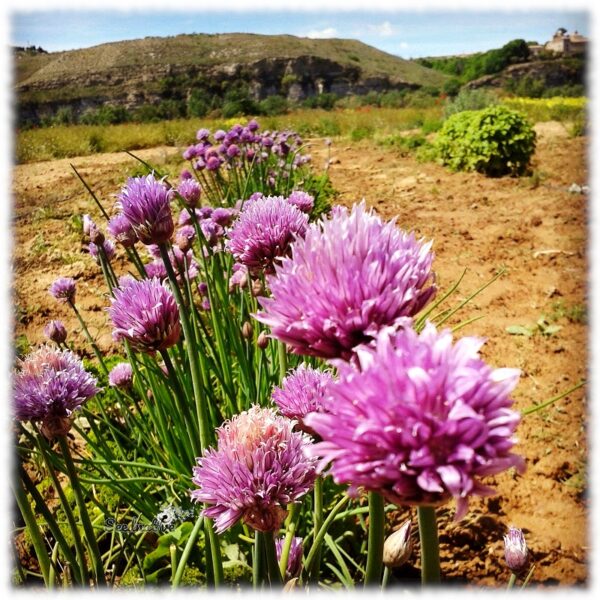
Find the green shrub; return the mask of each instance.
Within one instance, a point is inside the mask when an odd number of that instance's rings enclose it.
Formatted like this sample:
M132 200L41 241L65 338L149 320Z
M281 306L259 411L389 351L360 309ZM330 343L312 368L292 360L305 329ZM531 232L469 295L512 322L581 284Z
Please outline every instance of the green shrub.
M285 97L276 95L272 95L259 102L259 112L264 115L271 116L285 114L288 110L288 103Z
M535 148L535 133L530 124L522 114L503 106L493 106L479 111L465 111L451 116L445 123L438 135L435 146L442 162L454 170L475 171L491 176L520 175L525 172Z
M485 89L472 89L462 88L456 96L456 97L447 103L444 108L444 115L447 118L454 114L465 111L480 110L498 104L498 99L497 95L490 91Z
M364 139L371 138L375 131L373 126L358 126L354 128L350 133L350 137L352 141L360 141Z

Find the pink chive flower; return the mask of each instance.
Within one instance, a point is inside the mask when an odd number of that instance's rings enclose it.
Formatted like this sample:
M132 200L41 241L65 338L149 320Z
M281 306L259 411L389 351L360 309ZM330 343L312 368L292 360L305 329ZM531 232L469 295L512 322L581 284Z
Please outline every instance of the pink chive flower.
M115 253L115 244L111 240L107 239L102 242L101 246L98 245L92 242L89 243L88 250L90 254L94 259L96 263L100 264L100 247L102 248L107 261L111 261L114 257Z
M272 393L271 398L284 416L297 420L300 427L306 431L303 421L305 416L311 412L322 412L325 400L326 388L333 380L331 373L318 370L304 364L301 364L284 378L280 387L275 387Z
M198 276L199 270L198 264L194 257L193 253L190 251L183 252L178 246L173 246L168 253L172 267L177 279L180 284L184 283L183 275L189 280L195 279ZM154 262L143 265L149 278L156 277L164 281L168 276L166 268L162 259L156 259Z
M130 178L121 191L118 202L121 211L128 220L140 241L145 244L161 244L169 241L174 230L174 225L171 212L170 203L172 191L167 189L163 182L155 179L153 173L145 177Z
M61 344L65 342L67 337L67 331L62 321L58 320L50 320L44 328L44 333L47 338L52 341L58 344Z
M504 543L505 559L508 567L513 573L518 574L525 570L529 563L529 554L526 542L522 530L514 527L509 527L508 533L504 537Z
M300 210L305 213L310 213L314 205L314 197L311 195L303 191L293 191L287 200L291 204L295 206Z
M303 545L303 538L299 537L293 537L292 540L286 568L286 579L290 579L299 576L302 569ZM286 536L275 538L275 545L277 561L280 562Z
M321 456L320 468L331 462L331 472L336 483L350 483L349 493L356 494L359 488L380 493L390 502L413 505L439 505L454 497L457 503L456 520L462 518L467 512L469 497L473 495L490 496L495 490L482 484L480 479L513 468L524 471L524 459L510 452L516 441L513 436L521 415L512 409L511 392L517 384L520 372L516 369L493 369L480 359L479 350L485 340L467 336L454 343L450 330L439 331L429 322L419 335L410 327L394 331L392 327L382 330L373 344L357 349L357 364L334 361L339 371L339 380L328 387L324 412L307 414L304 421L324 440L308 450L309 454Z
M181 180L177 188L177 191L184 200L187 206L193 208L197 205L201 195L201 188L199 183L194 179L188 179Z
M178 308L172 292L156 278L139 281L128 281L124 288L115 288L111 306L107 309L113 324L113 337L114 341L125 340L129 341L134 350L150 353L167 349L177 343L180 337L181 331Z
M295 502L312 488L315 477L315 459L306 457L305 451L311 443L308 435L293 431L294 422L277 414L271 409L255 406L237 415L217 429L218 448L209 448L198 461L198 466L194 467L192 480L199 488L191 492L192 500L212 505L202 511L203 516L214 519L216 532L221 533L241 520L257 531L276 531L280 528L287 513L286 506Z
M290 345L293 353L318 356L326 359L341 357L349 361L356 346L368 342L375 337L379 329L401 322L404 317L411 317L420 311L436 293L433 283L431 242L425 243L397 228L394 221L384 222L371 210L367 211L364 201L353 207L349 215L345 207L334 210L330 219L322 219L308 228L304 238L298 238L292 245L291 257L285 257L275 268L276 274L267 278L272 297L258 299L263 309L254 317L270 327L274 337Z
M56 299L63 302L75 303L76 284L74 279L70 278L59 278L53 282L49 289L49 293Z
M137 237L133 228L129 220L122 214L117 214L110 219L107 226L108 233L116 240L114 241L126 248L134 246L137 240Z
M99 391L96 379L85 370L80 359L70 351L55 349L45 345L27 356L13 378L13 400L16 419L23 421L41 422L44 435L49 438L59 435L65 435L71 427L72 414Z
M292 242L297 237L302 237L306 231L309 217L290 204L282 197L275 197L271 196L244 205L243 209L229 231L226 247L233 255L237 262L244 264L252 273L267 272L273 272L275 262L288 253Z
M130 389L133 382L133 370L129 362L121 362L114 366L109 373L108 378L109 384L110 386L124 389Z
M222 207L217 207L212 211L210 219L216 223L221 226L226 227L230 225L234 217L234 213L229 209Z

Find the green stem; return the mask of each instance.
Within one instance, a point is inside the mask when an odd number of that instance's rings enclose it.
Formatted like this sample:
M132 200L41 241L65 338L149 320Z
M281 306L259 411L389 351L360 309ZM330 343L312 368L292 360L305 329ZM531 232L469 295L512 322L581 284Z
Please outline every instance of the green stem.
M512 571L507 585L507 589L512 589L514 586L516 582L516 577L515 573L512 573Z
M279 563L279 567L282 579L285 580L286 572L292 543L296 529L297 523L297 518L299 515L300 504L291 504L289 508L289 514L288 525Z
M203 523L204 519L201 515L197 520L184 549L175 573L172 583L172 588L177 588L181 580L190 554Z
M268 575L271 587L281 587L282 583L282 579L277 560L274 536L274 532L264 532L264 545L266 557Z
M315 481L313 498L314 497L313 523L315 539L317 534L321 528L323 523L323 479L319 475ZM309 575L309 581L318 582L321 563L321 550L320 546L315 555L314 562Z
M369 492L368 496L369 508L368 554L364 582L365 586L376 585L380 585L381 581L384 538L385 510L383 497L379 494L375 492Z
M278 342L278 355L280 371L280 382L285 377L287 370L288 366L286 346L284 342Z
M14 493L21 513L27 529L30 535L35 552L45 584L48 586L50 582L50 561L43 538L26 494L20 483L17 483L13 488Z
M253 565L253 588L256 590L260 589L261 585L264 581L264 538L262 533L258 531L255 531L255 539Z
M96 583L99 587L106 585L100 553L97 543L96 536L91 523L85 502L83 491L80 485L76 471L65 436L57 436L71 485L79 511L82 524L90 552Z
M334 520L336 516L346 504L350 501L350 497L348 495L344 495L332 509L319 530L314 540L311 548L304 564L305 570L310 571L312 565L318 552L329 527Z
M522 416L534 413L547 407L570 394L586 384L587 380L583 380L566 391L561 393L547 401L540 404L531 406L528 408L521 411Z
M98 347L92 337L83 319L74 302L68 302L74 311L79 321L85 336L91 346L98 361L102 369L107 376L109 372L105 364L101 353Z
M436 513L435 507L429 506L419 506L418 511L419 531L421 546L421 577L423 585L434 584L439 584L441 579L440 571L439 548Z

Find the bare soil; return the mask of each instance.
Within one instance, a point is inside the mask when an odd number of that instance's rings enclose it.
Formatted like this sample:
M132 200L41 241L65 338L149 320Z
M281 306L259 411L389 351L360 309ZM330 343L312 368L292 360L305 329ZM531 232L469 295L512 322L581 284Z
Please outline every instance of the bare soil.
M351 144L342 142L332 148L330 175L341 203L347 205L364 198L385 217L397 217L398 225L434 240L435 266L440 290L446 290L467 269L456 297L459 302L489 280L502 267L505 273L454 317L450 324L480 316L457 334L484 336L488 340L482 353L493 366L519 367L523 374L514 395L518 410L552 398L587 377L587 256L586 195L568 192L569 185L587 183L586 138L569 138L561 123L546 123L536 126L539 136L532 177L491 179L478 174L453 173L434 163L418 163L412 158L366 141ZM544 410L525 417L519 428L519 452L526 457L528 470L522 477L510 471L488 481L498 489L497 497L474 500L468 516L460 523L452 523L452 507L440 510L442 567L446 581L496 587L505 585L509 575L504 565L502 535L510 524L524 529L535 567L531 585L580 585L588 582L587 420L585 388L581 388ZM47 294L48 287L57 276L71 276L78 281L78 304L103 350L111 351L111 339L104 308L108 305L100 270L85 251L79 232L68 224L75 214L100 214L68 166L72 161L107 205L135 164L125 153L19 165L14 168L14 275L15 335L25 336L31 345L43 341L43 325L53 317L65 321L76 350L85 353L85 342L70 311ZM534 326L542 316L562 329L548 336L540 330L529 337L508 334L506 327L513 325ZM178 149L163 147L137 152L143 158L155 164L172 164ZM328 156L322 140L313 140L312 154L315 167L320 168ZM411 566L394 573L395 580L410 580L419 564L417 552ZM390 525L400 522L409 512L400 510Z

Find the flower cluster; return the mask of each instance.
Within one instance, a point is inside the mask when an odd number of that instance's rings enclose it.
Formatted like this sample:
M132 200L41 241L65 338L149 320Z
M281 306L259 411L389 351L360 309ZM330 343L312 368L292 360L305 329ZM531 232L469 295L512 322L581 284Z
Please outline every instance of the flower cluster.
M55 349L48 346L43 346L26 357L14 377L13 386L13 399L16 418L22 421L42 422L42 428L47 437L66 434L70 428L72 413L99 391L96 379L85 370L80 359L70 351Z
M59 301L66 302L73 304L75 302L76 284L74 279L70 278L59 278L53 282L49 289L50 294Z
M373 347L364 346L357 350L357 364L336 361L340 380L329 386L324 412L309 414L304 420L323 440L308 451L322 457L320 468L332 461L331 472L335 481L350 483L350 493L356 493L359 487L379 492L390 501L400 504L437 505L453 497L457 500L457 519L466 514L469 495L489 495L494 491L480 483L479 478L496 474L511 467L524 470L523 458L509 452L516 442L513 435L520 418L519 412L511 410L512 402L509 395L517 383L520 371L513 369L493 369L481 360L478 352L484 340L465 336L454 344L449 329L439 332L429 322L420 335L410 327L395 331L390 328L381 331Z
M251 273L256 274L263 272L272 273L276 262L288 253L292 242L298 237L302 237L305 233L308 225L308 217L297 208L282 197L278 196L264 198L245 204L237 219L227 234L226 248L231 252L236 260L247 267Z
M291 257L284 258L273 276L267 277L272 297L259 299L263 309L255 318L271 327L273 336L291 346L294 353L330 358L350 358L355 347L373 339L382 327L400 324L404 317L411 317L420 311L435 294L436 288L433 284L431 242L425 243L396 227L394 221L385 223L371 211L367 211L364 202L354 206L350 214L343 208L333 211L331 219L324 219L308 228L304 238L298 238L292 246Z
M174 225L171 212L170 203L172 193L162 181L157 181L152 173L147 176L130 178L127 183L122 189L118 197L118 207L123 215L129 222L138 239L145 244L161 244L169 241L174 230Z
M241 519L257 531L275 531L279 529L286 515L286 506L296 501L311 489L315 478L315 459L306 457L306 450L311 445L310 438L305 434L293 431L294 422L277 414L271 409L255 406L237 415L217 429L218 447L208 449L193 470L193 482L199 487L191 493L193 500L213 505L203 510L204 516L214 519L217 533L223 532Z
M175 344L180 339L181 329L179 318L179 311L172 292L156 278L139 281L132 278L122 282L120 287L114 289L114 297L108 310L113 326L113 337L114 341L127 340L134 350L151 353L167 349Z
M283 415L298 421L299 425L303 428L303 419L309 412L322 412L324 404L326 388L333 380L330 373L314 369L309 366L302 364L287 375L283 380L280 387L275 387L272 393L272 399Z
M210 140L211 133L207 128L199 130L196 137L199 142L188 147L183 153L183 159L191 161L195 170L213 172L217 171L223 167L231 167L257 165L268 161L273 158L277 159L277 167L287 166L286 159L291 156L290 169L310 162L310 155L303 155L300 151L303 142L300 136L295 132L287 130L281 131L267 131L259 133L259 124L254 120L250 120L246 126L239 124L234 125L229 131L219 130L215 131Z

